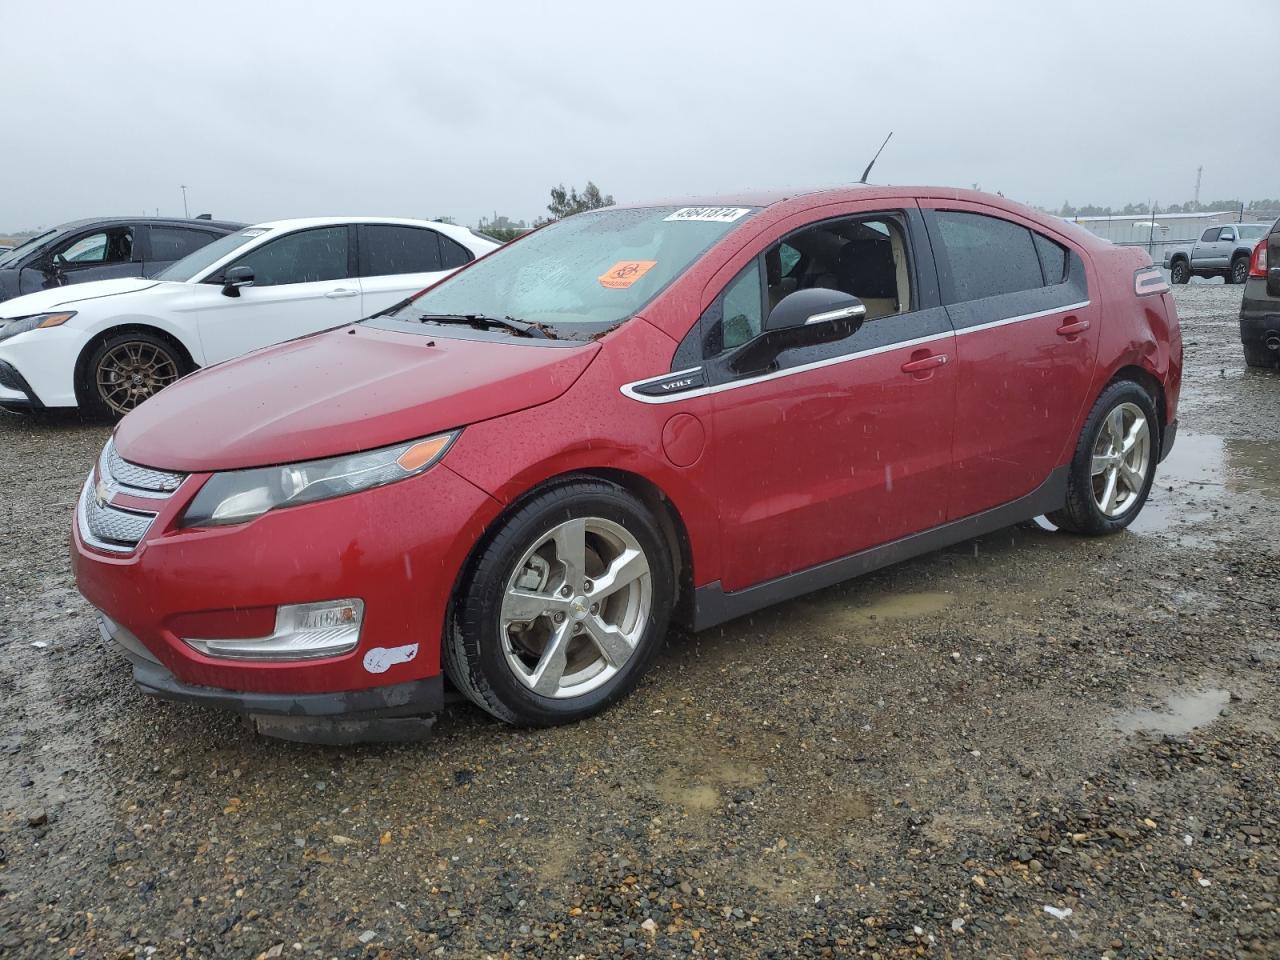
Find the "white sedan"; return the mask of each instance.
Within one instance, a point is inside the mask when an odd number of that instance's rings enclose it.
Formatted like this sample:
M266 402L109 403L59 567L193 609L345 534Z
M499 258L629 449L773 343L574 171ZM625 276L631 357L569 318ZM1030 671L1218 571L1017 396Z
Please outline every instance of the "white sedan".
M15 410L77 407L96 415L119 417L185 373L271 344L354 321L381 311L500 245L466 228L437 222L381 218L326 218L276 221L247 228L214 241L150 279L128 278L85 283L21 296L0 304L0 407Z

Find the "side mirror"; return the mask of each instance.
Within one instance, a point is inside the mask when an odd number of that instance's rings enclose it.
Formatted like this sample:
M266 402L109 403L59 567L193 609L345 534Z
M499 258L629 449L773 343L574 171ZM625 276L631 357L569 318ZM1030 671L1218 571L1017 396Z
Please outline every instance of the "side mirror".
M67 262L62 253L53 253L47 262L46 269L54 281L60 284L65 283L65 267Z
M765 321L763 332L732 353L728 361L734 372L743 373L769 368L783 350L835 341L851 336L861 327L866 315L866 308L859 298L837 290L812 288L796 291L786 296L772 309Z
M252 267L242 265L229 268L224 275L224 284L222 288L223 295L230 297L240 297L240 288L254 285L255 275Z
M795 327L812 326L839 321L863 321L866 313L865 305L858 298L840 291L821 288L812 288L795 291L785 297L772 309L764 325L765 331L779 330Z

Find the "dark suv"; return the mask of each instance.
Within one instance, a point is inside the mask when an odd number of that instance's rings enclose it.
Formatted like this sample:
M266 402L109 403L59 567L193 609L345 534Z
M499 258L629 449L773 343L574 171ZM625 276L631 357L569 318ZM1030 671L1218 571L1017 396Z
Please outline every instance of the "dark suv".
M150 276L216 239L240 229L246 225L202 217L194 219L156 218L97 218L70 222L43 232L7 252L0 252L0 301L70 283L125 277Z
M1272 367L1280 364L1280 220L1277 220L1266 237L1254 248L1244 291L1240 314L1241 338L1247 365L1257 367Z

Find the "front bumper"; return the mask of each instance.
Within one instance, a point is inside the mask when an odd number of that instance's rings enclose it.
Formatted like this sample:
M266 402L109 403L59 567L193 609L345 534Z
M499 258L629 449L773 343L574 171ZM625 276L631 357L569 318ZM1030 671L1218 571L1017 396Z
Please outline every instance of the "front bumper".
M418 477L348 496L268 513L248 523L218 528L180 528L177 520L208 475L190 475L170 499L162 501L141 542L130 552L110 552L86 543L78 523L73 524L71 558L78 589L112 624L105 632L131 656L136 680L146 693L264 716L313 717L395 716L438 710L442 699L440 640L453 585L473 542L498 510L498 503L440 463ZM234 660L201 654L182 638L250 639L264 634L278 605L357 597L365 603L358 645L349 653L311 660L271 661ZM416 645L412 656L389 660L377 653Z
M0 360L0 406L29 409L42 409L43 405L21 373L10 363Z
M439 674L419 680L362 690L306 694L280 694L243 692L185 684L179 680L128 630L100 612L99 630L103 639L113 644L132 665L134 680L143 693L160 698L218 708L254 715L278 715L290 717L364 719L396 717L438 713L444 706L443 677Z

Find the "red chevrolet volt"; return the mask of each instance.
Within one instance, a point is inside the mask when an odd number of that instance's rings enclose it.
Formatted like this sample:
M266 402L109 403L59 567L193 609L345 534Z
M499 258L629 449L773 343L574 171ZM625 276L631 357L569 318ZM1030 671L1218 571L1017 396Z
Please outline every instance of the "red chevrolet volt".
M1092 536L1123 530L1143 508L1157 466L1173 445L1182 363L1181 333L1167 286L1143 251L1114 246L1062 221L997 197L947 188L858 188L601 209L573 216L509 244L413 298L366 320L263 350L184 378L124 418L85 483L72 531L76 580L146 692L259 715L376 723L440 710L445 679L483 709L512 724L546 725L581 719L623 696L647 669L675 615L697 630L965 538L1046 513L1062 530Z

